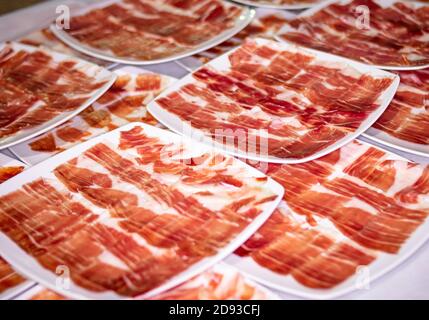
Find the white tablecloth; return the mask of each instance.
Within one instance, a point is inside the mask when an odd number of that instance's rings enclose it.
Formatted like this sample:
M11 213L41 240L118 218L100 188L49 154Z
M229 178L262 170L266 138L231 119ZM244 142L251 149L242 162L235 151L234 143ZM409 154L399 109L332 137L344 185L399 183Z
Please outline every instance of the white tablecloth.
M429 262L429 243L426 243L423 247L410 258L400 266L377 280L371 283L369 289L361 289L342 297L342 299L429 299L429 274L428 270ZM0 16L0 41L13 40L39 28L47 26L56 16L55 10L57 6L62 4L69 5L72 10L88 3L98 2L94 0L52 0L35 6L14 12L4 16ZM146 69L180 78L187 74L188 71L175 62L143 67ZM418 157L407 153L397 151L391 148L387 148L383 146L383 148L389 150L409 159L419 163L429 164L429 158ZM280 293L278 294L285 299L298 299L296 296Z

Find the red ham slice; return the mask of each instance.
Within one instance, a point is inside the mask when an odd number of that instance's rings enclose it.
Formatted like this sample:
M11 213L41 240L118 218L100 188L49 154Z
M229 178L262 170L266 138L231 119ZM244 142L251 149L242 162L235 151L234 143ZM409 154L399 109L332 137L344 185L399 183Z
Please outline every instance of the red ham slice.
M0 294L8 290L17 286L26 281L27 280L15 272L11 266L0 256ZM24 170L24 166L16 166L12 167L0 167L0 183L4 182L16 175L20 173Z
M218 265L213 268L203 273L175 288L154 297L153 300L263 300L272 298L271 294L260 287L249 281L234 269L227 267Z

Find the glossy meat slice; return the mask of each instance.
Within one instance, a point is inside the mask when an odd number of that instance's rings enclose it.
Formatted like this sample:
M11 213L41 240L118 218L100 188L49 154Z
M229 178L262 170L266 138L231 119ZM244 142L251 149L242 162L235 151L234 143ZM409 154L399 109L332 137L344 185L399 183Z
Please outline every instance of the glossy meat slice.
M271 39L280 29L287 20L283 15L282 12L270 12L257 17L255 17L249 25L237 34L231 38L214 47L200 53L191 56L199 60L203 63L205 63L223 54L240 45L249 37L262 37Z
M250 281L236 270L225 265L217 265L176 287L151 298L151 300L263 300L274 299L277 297L269 291ZM68 298L40 286L37 287L17 298L19 299L32 300L64 300Z
M24 170L24 167L22 166L10 166L6 167L0 167L0 183L2 183L6 181L16 175L20 173Z
M56 37L48 27L43 29L37 30L26 35L19 39L18 41L23 44L28 45L44 48L48 48L54 51L66 54L67 55L77 57L82 59L93 63L100 66L109 67L112 63L96 58L89 56L78 51L68 46L63 42Z
M15 271L0 255L0 294L25 282L27 280L21 276L17 273ZM12 166L4 167L3 165L0 169L0 184L6 181L16 175L20 173L24 170L24 166Z
M306 216L311 222L316 216L329 219L340 231L351 239L366 247L390 253L396 253L419 225L426 219L429 210L422 201L419 206L410 206L400 200L400 195L405 193L416 192L425 197L427 193L417 181L422 174L427 170L424 166L412 165L400 160L389 160L386 153L359 143L354 142L340 149L341 158L331 168L331 174L325 177L319 175L298 166L284 165L272 169L271 176L282 184L289 192L284 196L288 205L293 211ZM406 180L411 181L416 181L416 186L404 187L401 183ZM323 161L323 157L313 162Z

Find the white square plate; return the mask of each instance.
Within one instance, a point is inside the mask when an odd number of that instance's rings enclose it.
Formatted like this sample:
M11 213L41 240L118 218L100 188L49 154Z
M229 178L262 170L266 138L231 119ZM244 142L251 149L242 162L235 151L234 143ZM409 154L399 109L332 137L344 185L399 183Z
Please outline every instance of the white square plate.
M25 184L40 178L45 178L55 182L56 178L52 172L56 167L78 156L98 143L106 142L110 145L118 145L121 133L137 126L142 128L147 135L158 138L165 143L184 143L187 151L186 157L196 157L206 152L210 152L210 149L189 139L181 137L171 132L140 123L132 123L123 127L97 137L78 145L39 164L32 167L26 171L6 182L0 186L0 196L6 195L20 188ZM267 220L282 198L284 191L282 185L269 178L261 186L261 190L265 190L270 194L274 194L277 198L261 205L262 212L241 232L213 256L207 257L192 265L187 269L166 281L166 282L144 294L139 298L148 298L176 286L198 274L220 261L233 252L245 241ZM59 293L72 298L81 299L119 299L124 298L111 291L98 293L87 290L71 282L68 289L57 285L58 276L40 265L33 257L28 254L4 234L0 232L0 253L18 272ZM233 159L233 166L242 169L248 176L257 178L266 177L259 171L238 160ZM95 207L90 208L94 211L98 209Z
M268 44L273 45L282 50L289 50L293 52L301 52L308 55L315 56L317 60L337 65L342 64L350 66L362 73L368 74L374 77L386 77L393 80L390 86L382 93L377 101L379 106L365 119L355 131L348 134L339 140L320 151L306 157L298 159L294 158L280 158L268 155L262 155L255 152L243 152L232 146L222 144L204 135L203 131L192 127L174 114L169 112L160 106L157 102L158 99L168 96L169 94L178 90L185 85L191 83L196 83L197 81L191 73L178 81L166 90L152 102L148 106L149 112L160 122L172 130L180 134L190 136L195 139L224 151L235 156L252 160L277 163L301 163L316 159L329 153L341 147L354 139L371 126L380 116L389 104L395 93L399 83L399 77L391 73L344 58L329 54L320 52L310 52L306 49L285 43L276 42L260 38L254 39L258 45ZM234 49L211 61L205 65L219 71L226 71L230 69L229 55L238 49Z

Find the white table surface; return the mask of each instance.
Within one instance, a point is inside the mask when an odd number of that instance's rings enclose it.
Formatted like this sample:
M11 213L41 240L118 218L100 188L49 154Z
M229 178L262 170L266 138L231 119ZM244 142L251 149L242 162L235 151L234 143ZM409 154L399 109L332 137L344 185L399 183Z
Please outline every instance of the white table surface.
M429 241L409 259L397 268L382 277L371 283L368 289L361 289L340 298L343 299L429 299ZM60 5L68 5L72 10L88 3L98 2L95 0L52 0L22 10L16 11L0 17L0 42L4 41L13 40L40 28L48 26L56 17L55 9ZM146 69L180 78L187 74L189 71L182 67L179 63L173 62L143 67ZM416 156L379 145L383 148L398 154L413 161L424 164L429 164L429 158ZM295 296L278 292L281 297L290 300L300 298ZM360 138L363 140L378 145L364 138ZM11 154L7 150L3 153Z

